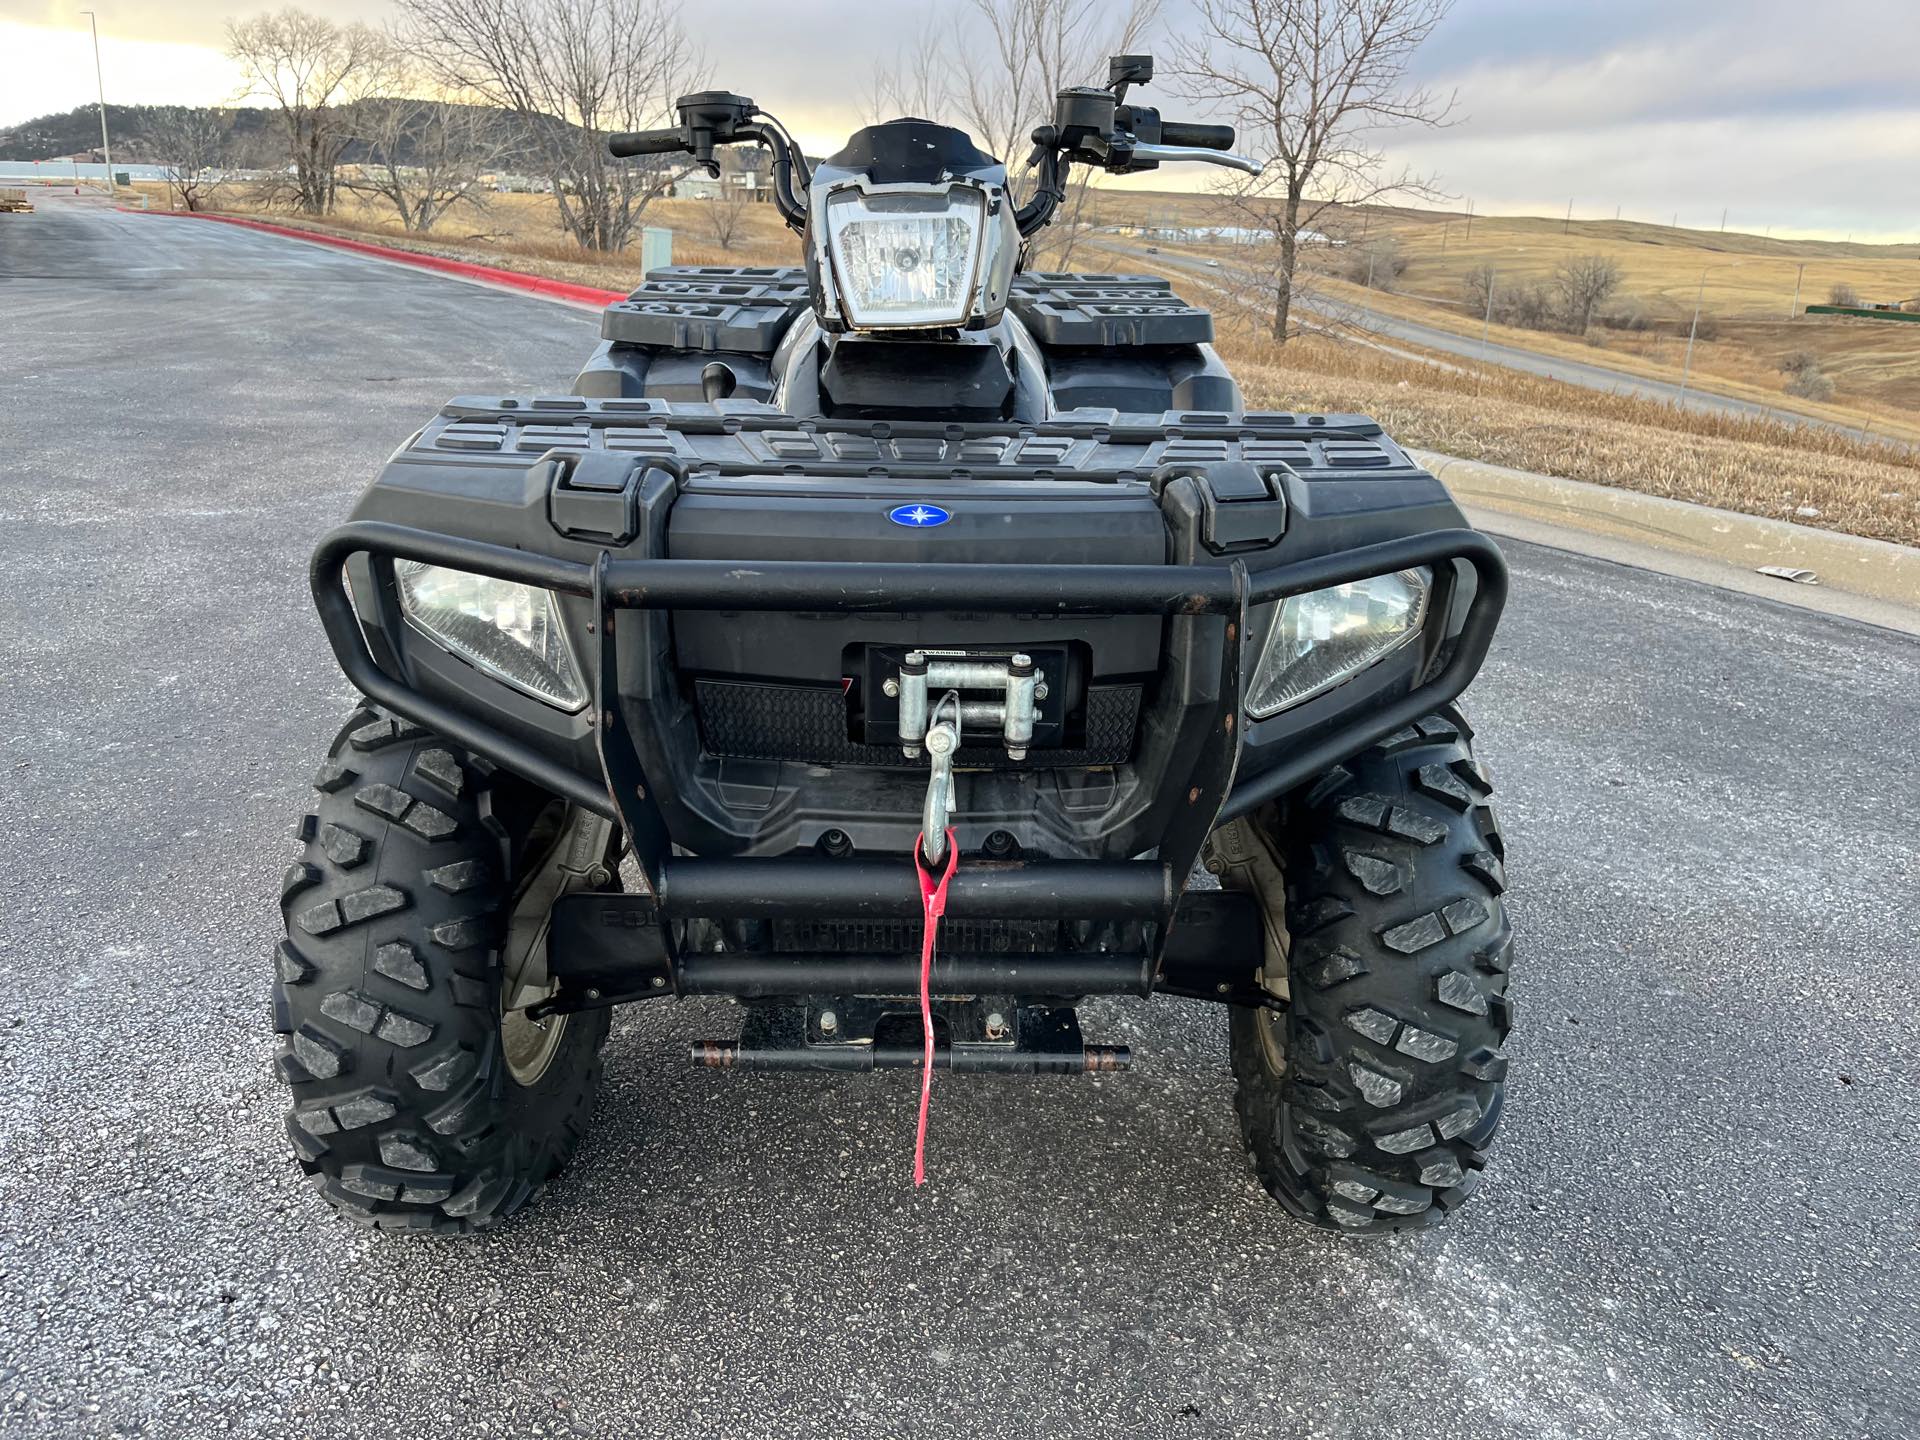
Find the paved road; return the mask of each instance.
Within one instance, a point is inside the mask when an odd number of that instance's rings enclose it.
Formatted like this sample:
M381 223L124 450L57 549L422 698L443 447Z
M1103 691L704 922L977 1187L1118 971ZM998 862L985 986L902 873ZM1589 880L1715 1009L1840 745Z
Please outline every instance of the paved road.
M1920 1352L1920 1021L1913 901L1920 886L1920 646L1906 637L1519 544L1511 616L1475 698L1485 748L1503 785L1522 945L1510 1117L1488 1188L1445 1232L1362 1244L1289 1225L1251 1182L1233 1133L1221 1013L1189 1002L1097 1006L1089 1032L1136 1046L1136 1071L1083 1084L947 1083L933 1111L935 1184L911 1192L912 1087L903 1077L778 1079L689 1070L686 1041L725 1030L724 1007L689 1004L623 1014L608 1049L609 1090L582 1158L535 1213L471 1243L370 1236L336 1221L295 1177L265 1061L274 890L314 761L348 703L303 595L305 551L398 438L455 390L558 389L593 333L589 316L220 226L55 209L0 230L0 1160L0 1433L9 1436L898 1435L1899 1437L1915 1433Z
M1581 362L1491 340L1484 346L1478 338L1359 306L1323 298L1301 297L1297 307L1325 324L1351 328L1484 364L1488 363L1589 389L1653 399L1700 412L1762 417L1792 424L1832 429L1856 439L1900 447L1906 443L1896 438L1809 417L1792 410L1628 374L1605 366ZM1221 269L1190 257L1162 251L1149 256L1146 246L1100 236L1086 242L1099 249L1219 282Z

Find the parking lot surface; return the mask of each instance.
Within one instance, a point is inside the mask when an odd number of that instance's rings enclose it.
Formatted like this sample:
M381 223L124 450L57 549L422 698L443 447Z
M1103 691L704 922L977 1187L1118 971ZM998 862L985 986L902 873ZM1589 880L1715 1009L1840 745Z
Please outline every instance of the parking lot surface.
M298 1177L281 1132L284 1093L269 1076L268 981L278 879L317 759L351 704L305 596L305 557L396 443L454 393L563 392L596 333L591 315L227 227L53 204L0 223L0 1411L4 1436L900 1435L1901 1437L1920 1430L1920 929L1920 642L1555 550L1516 545L1510 614L1470 706L1504 803L1519 952L1508 1120L1486 1187L1442 1232L1360 1242L1291 1225L1250 1179L1230 1109L1223 1012L1187 1001L1089 1005L1088 1035L1135 1047L1132 1073L1077 1081L937 1083L927 1189L911 1189L912 1078L769 1077L690 1070L687 1041L731 1033L725 1005L666 1002L616 1019L597 1125L574 1168L522 1219L470 1242L368 1235L334 1218Z

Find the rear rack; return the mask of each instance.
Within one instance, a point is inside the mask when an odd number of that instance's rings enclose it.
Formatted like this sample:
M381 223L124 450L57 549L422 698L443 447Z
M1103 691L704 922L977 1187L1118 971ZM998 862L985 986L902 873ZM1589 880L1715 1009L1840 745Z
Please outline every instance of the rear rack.
M1008 614L1151 614L1169 618L1169 661L1184 688L1182 703L1147 713L1135 768L1156 795L1174 796L1150 860L1020 862L961 870L948 903L953 916L1095 919L1126 917L1148 922L1145 954L1076 957L1106 964L1087 989L1150 992L1161 978L1169 937L1200 848L1215 825L1285 794L1308 778L1459 696L1486 654L1507 591L1506 567L1492 541L1472 530L1437 531L1249 572L1241 561L1217 565L929 565L617 558L605 551L590 565L380 522L353 522L328 534L315 552L309 578L323 624L346 678L369 698L581 806L622 821L648 888L617 925L656 954L660 966L629 992L609 997L603 986L569 1000L563 1009L694 988L738 992L740 966L782 965L792 984L800 957L679 955L670 920L783 915L899 917L920 912L916 881L907 865L816 856L695 858L673 856L670 832L628 722L620 686L622 615L663 610L938 612L961 594L969 611ZM482 721L417 691L377 665L343 582L343 564L355 554L448 566L594 600L600 649L593 725L604 776L601 785ZM1462 630L1438 673L1339 733L1299 749L1273 768L1235 785L1241 722L1241 661L1248 606L1383 573L1459 560L1473 567L1479 582ZM1239 984L1223 980L1215 989L1248 1004Z

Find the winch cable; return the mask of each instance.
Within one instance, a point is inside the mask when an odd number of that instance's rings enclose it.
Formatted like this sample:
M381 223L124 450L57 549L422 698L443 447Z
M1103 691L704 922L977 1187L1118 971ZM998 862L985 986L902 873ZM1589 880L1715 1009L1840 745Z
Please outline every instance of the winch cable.
M944 914L950 881L957 867L958 854L952 830L945 830L944 867L937 877L925 858L924 831L914 844L914 858L923 905L923 939L920 969L920 1005L924 1042L922 1076L914 1160L914 1184L917 1188L925 1183L925 1150L932 1076L935 1057L935 1036L930 995L931 967L936 945L939 922Z

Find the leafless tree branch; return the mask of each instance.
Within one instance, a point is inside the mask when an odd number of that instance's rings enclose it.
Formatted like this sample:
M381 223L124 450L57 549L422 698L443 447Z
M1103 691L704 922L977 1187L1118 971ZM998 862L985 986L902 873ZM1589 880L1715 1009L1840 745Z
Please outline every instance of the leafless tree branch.
M1414 54L1448 13L1452 0L1194 0L1199 32L1177 41L1170 71L1188 96L1233 116L1243 149L1266 164L1262 175L1234 181L1221 191L1222 201L1253 234L1271 237L1252 249L1247 259L1269 293L1272 335L1281 342L1289 336L1301 251L1329 241L1327 230L1337 216L1390 195L1437 194L1431 182L1404 172L1389 174L1375 138L1384 130L1407 125L1434 126L1448 123L1454 100L1408 82L1407 71Z
M533 160L551 180L563 227L584 247L608 251L624 249L642 223L645 210L682 173L661 162L615 161L605 150L607 133L669 124L674 96L698 88L705 64L680 22L677 0L399 0L416 50L448 93L510 110L521 119Z

